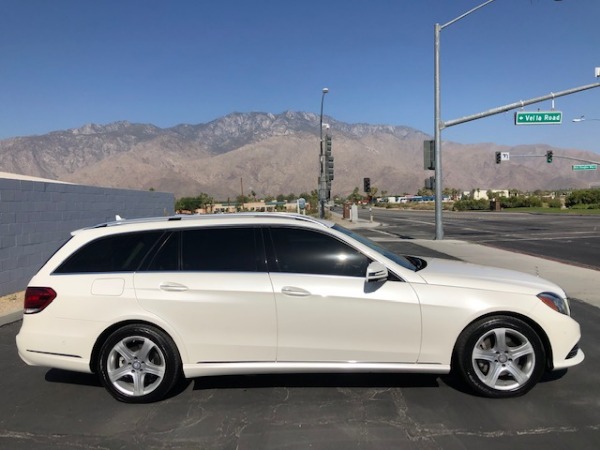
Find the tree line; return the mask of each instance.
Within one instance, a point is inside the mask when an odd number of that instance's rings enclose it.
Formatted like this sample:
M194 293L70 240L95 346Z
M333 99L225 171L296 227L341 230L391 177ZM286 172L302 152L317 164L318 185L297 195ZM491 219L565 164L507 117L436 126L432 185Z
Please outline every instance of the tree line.
M531 195L514 190L509 190L509 196L507 197L494 193L488 192L488 199L480 199L464 198L454 203L454 210L488 210L490 207L490 201L495 201L499 202L501 208L515 208L538 207L560 208L564 207L572 209L600 209L600 189L586 189L574 190L561 196L551 196L547 193L540 191L534 191ZM563 202L560 197L564 198Z
M488 199L475 199L463 196L460 200L454 201L454 210L486 210L490 208L490 201L494 200L500 202L501 208L538 207L547 206L553 208L562 208L563 202L558 198L551 198L549 193L537 190L532 193L524 193L518 190L510 189L508 197L487 190ZM251 190L250 195L240 195L234 198L216 202L213 197L203 192L194 197L182 197L176 201L175 209L191 211L208 208L216 203L241 205L247 203L259 201L255 192ZM575 209L600 209L600 188L572 190L564 195L564 207ZM266 203L275 201L281 203L295 201L299 198L304 198L310 206L310 208L318 208L318 193L316 189L309 192L304 192L298 195L293 193L274 196L268 195L261 199ZM372 200L379 191L377 187L372 187L369 194L361 192L356 186L352 193L345 197L336 195L333 200L337 203L351 202L356 203ZM446 188L443 194L455 197L459 190ZM416 194L421 195L432 195L428 190L422 189ZM387 196L387 191L381 191L381 197Z

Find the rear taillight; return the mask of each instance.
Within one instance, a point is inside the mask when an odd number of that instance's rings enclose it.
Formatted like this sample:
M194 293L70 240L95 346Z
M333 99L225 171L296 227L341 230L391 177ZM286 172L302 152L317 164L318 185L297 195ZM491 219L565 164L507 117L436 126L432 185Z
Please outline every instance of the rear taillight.
M56 298L57 294L52 288L42 287L28 287L25 292L24 305L24 314L32 314L40 312L44 309Z

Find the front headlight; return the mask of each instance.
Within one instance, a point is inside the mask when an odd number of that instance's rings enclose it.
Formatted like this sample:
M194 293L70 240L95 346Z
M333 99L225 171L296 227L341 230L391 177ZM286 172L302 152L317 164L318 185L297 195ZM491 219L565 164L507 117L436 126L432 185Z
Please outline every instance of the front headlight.
M570 316L570 311L568 301L566 298L564 299L553 293L549 292L544 292L537 295L540 300L549 307L558 312L566 315Z

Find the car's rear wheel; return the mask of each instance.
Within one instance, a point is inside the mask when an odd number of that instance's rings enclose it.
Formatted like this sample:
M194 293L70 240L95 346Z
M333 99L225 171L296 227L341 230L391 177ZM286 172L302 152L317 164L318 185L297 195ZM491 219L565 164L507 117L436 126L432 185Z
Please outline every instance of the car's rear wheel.
M173 341L161 331L149 325L127 325L113 332L106 340L102 346L99 358L98 367L101 379L106 389L118 400L129 403L146 403L160 400L171 390L181 373L181 364L177 349Z
M540 338L533 328L523 321L514 317L504 316L496 316L483 319L472 324L464 330L457 343L455 361L459 374L469 387L479 394L484 396L497 398L518 396L527 392L537 383L543 373L545 365L545 350Z

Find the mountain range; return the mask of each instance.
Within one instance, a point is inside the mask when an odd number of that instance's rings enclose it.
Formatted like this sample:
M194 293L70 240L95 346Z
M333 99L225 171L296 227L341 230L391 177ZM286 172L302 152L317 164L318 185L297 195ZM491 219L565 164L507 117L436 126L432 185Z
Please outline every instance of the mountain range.
M262 113L233 113L205 124L183 124L168 128L122 121L104 125L89 124L78 128L34 136L18 137L0 140L0 171L97 186L173 192L176 197L195 196L202 192L222 200L253 191L260 196L307 192L317 188L319 144L319 116L311 113L289 111L280 114ZM511 147L487 143L467 145L443 141L443 186L460 190L489 189L549 190L588 187L598 181L596 172L577 172L570 169L574 161L560 157L597 161L599 154L572 149L561 149L542 144ZM335 177L332 187L333 194L347 195L356 187L362 188L363 177L370 177L372 186L393 195L416 192L434 172L423 169L423 141L432 138L424 132L404 126L344 123L325 116L332 135ZM523 156L500 164L494 163L497 150ZM543 156L548 149L554 151L554 161L549 165Z

